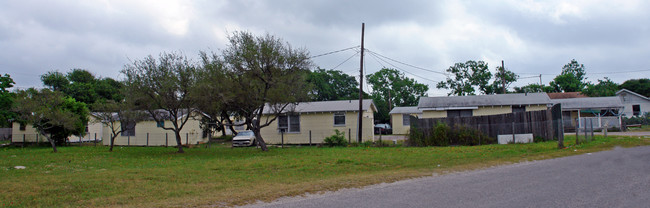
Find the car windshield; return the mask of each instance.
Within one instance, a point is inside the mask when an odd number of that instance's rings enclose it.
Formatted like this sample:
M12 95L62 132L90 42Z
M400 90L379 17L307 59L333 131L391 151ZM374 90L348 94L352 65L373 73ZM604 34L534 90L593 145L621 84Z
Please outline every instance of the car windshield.
M389 128L391 127L387 124L378 124L374 127L383 128Z
M251 131L243 131L241 132L240 132L236 135L239 136L252 136L255 134Z

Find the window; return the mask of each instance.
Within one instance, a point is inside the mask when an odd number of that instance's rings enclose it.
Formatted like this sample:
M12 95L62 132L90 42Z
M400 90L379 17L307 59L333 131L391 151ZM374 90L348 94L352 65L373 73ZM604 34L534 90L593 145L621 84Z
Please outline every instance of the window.
M19 130L24 131L26 130L26 124L24 124L20 123L19 128Z
M345 118L345 113L343 112L336 112L338 113L334 113L334 126L345 126L346 123Z
M447 117L472 117L472 110L470 109L468 110L447 110Z
M639 116L640 114L640 105L634 105L632 106L633 110L633 115L635 116Z
M403 114L403 125L406 126L410 126L410 115L408 114Z
M158 121L157 123L157 127L162 128L164 128L164 120L162 121Z
M278 128L280 131L284 130L287 132L292 133L296 133L300 132L300 116L298 115L282 115L284 116L279 116L278 121Z
M125 122L121 123L121 127L122 133L121 131L121 136L135 136L135 122Z

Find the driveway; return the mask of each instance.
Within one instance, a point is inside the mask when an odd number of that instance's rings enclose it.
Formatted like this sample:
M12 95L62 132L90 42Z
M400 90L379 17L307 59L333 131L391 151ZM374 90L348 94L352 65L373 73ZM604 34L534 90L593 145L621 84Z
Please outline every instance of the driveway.
M650 207L650 150L650 146L631 148L617 148L613 150L554 159L522 163L476 171L467 172L402 181L396 183L376 185L360 189L351 189L323 194L283 199L272 203L251 205L250 207L299 207L303 208L314 207Z

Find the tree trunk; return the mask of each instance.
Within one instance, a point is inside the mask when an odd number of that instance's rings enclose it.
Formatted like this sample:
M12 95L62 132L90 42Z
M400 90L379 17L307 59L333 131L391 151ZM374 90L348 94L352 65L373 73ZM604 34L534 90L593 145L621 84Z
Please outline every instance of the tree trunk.
M226 129L224 125L221 126L222 136L226 136Z
M50 133L50 136L46 136L46 137L51 145L53 149L54 154L55 153L58 152L54 140L52 140L51 135ZM40 133L43 135L48 135L43 132Z
M563 141L563 137L558 137L558 149L562 149L564 148Z
M180 133L180 131L174 131L176 138L178 148L178 152L176 153L184 153L183 147L182 144L182 139Z
M268 151L268 149L265 142L261 136L260 131L260 129L256 129L252 131L254 132L256 139L257 145L259 145L262 151Z
M111 137L110 141L110 145L109 152L112 152L113 150L114 145L114 141L117 136L116 134L112 134Z

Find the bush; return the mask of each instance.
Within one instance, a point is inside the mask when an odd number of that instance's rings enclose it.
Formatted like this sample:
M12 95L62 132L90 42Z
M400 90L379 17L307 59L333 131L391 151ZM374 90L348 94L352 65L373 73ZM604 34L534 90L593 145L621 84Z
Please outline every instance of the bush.
M231 139L235 136L229 135L224 135L220 136L212 139L228 142L233 140Z
M338 146L347 146L347 142L348 143L345 137L345 132L342 132L336 129L335 130L335 134L329 137L325 138L324 142L325 142L326 145L331 147Z
M647 112L640 116L629 117L631 118L629 118L623 117L623 122L625 125L638 124L646 125L650 125L650 113Z

